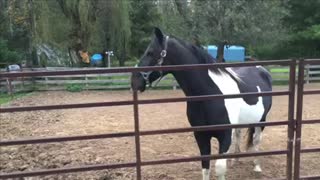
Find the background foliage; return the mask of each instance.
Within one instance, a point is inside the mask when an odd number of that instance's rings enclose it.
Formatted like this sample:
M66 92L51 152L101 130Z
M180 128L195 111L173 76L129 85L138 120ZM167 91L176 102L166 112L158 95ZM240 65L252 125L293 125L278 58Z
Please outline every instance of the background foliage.
M150 39L153 27L158 26L168 33L189 41L196 42L202 45L215 44L225 40L233 44L245 46L248 54L260 59L273 59L297 57L304 57L308 58L319 57L320 53L320 0L272 0L264 1L258 0L252 1L242 0L114 0L0 0L0 63L4 64L13 63L24 63L29 66L81 66L78 50L87 51L91 54L111 50L115 52L114 62L121 66L134 64L137 59L141 56Z

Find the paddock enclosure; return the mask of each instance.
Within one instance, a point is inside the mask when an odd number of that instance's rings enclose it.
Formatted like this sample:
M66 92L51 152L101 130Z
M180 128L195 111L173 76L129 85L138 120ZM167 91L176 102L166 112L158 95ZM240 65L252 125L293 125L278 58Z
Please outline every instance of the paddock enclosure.
M227 128L214 126L197 128L190 128L185 114L186 109L185 100L193 100L209 98L220 98L216 96L184 98L183 93L179 90L157 90L147 91L141 94L125 90L121 91L85 91L74 93L62 91L42 92L36 92L1 107L0 140L0 178L31 176L27 179L170 179L201 179L201 169L199 152L191 130ZM319 61L305 60L296 65L296 61L267 62L265 63L289 65L291 70L290 83L286 86L274 86L274 93L265 93L264 95L274 94L272 108L266 124L261 147L261 153L255 154L261 156L263 173L259 174L253 172L252 157L242 149L241 159L232 166L228 164L227 179L234 179L306 179L320 179L320 141L319 128L320 110L320 84L315 83L303 85L303 71L300 71L295 87L295 71L310 63L319 64ZM222 157L217 156L217 143L213 139L212 156L203 158L217 159ZM107 69L103 72L113 72L130 71L125 69ZM265 62L247 63L247 65L259 65ZM69 72L50 72L54 75ZM147 68L137 68L134 70L144 70ZM244 63L235 63L235 67ZM224 157L235 157L231 154ZM246 127L250 125L242 125L238 127ZM244 128L242 134L247 135ZM36 76L38 72L29 75ZM227 63L220 66L229 66ZM197 66L204 69L206 66ZM246 95L252 95L257 93L250 93ZM78 172L83 170L87 172Z

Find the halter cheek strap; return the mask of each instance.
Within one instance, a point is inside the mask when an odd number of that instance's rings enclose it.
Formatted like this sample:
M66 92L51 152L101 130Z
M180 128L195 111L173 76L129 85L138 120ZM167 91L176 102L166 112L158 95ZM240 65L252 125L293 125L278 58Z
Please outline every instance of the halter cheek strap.
M164 49L160 52L160 57L157 61L157 64L154 66L162 66L162 65L164 61L164 59L167 55L167 49L169 36L166 36L164 45ZM151 84L149 80L149 78L150 74L154 71L150 71L146 72L140 72L140 73L146 82L147 85L148 83L151 87ZM156 84L155 85L155 86L159 83L163 76L163 72L161 71L159 71L161 75L157 80ZM137 65L136 66L137 68Z
M157 63L157 65L161 66L163 63L163 59L166 57L167 53L167 49L169 36L166 36L164 45L164 49L162 50L160 54L160 58Z

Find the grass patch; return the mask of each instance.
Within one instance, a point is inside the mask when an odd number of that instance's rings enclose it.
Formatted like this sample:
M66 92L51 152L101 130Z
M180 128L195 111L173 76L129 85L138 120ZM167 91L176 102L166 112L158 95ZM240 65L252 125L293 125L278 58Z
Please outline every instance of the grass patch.
M274 81L273 80L272 85L280 86L289 85L289 82L287 81Z
M269 69L271 73L289 73L289 71L290 71L288 67L282 67L276 68L274 67Z
M83 85L81 84L69 84L66 86L66 90L70 92L79 92L83 91Z
M5 93L1 93L0 96L0 105L8 103L11 101L25 96L30 94L32 93L26 93L23 92L19 93L14 93L16 94L9 95Z

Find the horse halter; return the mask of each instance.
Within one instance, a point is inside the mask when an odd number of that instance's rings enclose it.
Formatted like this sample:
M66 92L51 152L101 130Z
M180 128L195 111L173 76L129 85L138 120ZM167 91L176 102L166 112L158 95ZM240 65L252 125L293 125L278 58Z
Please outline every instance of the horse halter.
M160 52L160 57L157 61L157 65L156 63L155 66L162 66L165 56L166 58L167 53L167 49L169 36L166 36L164 45L164 49ZM154 71L149 71L147 72L140 72L140 73L145 81L146 81L146 84L149 84L151 87L151 84L149 80L149 78L150 74ZM160 76L157 81L155 86L159 83L163 76L163 72L162 71L158 71L160 72Z

